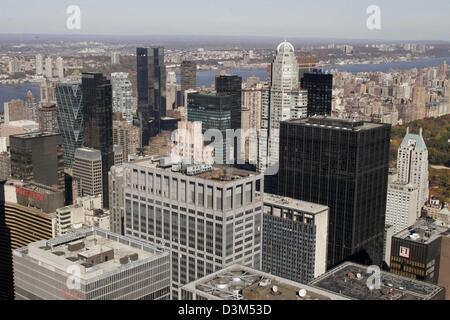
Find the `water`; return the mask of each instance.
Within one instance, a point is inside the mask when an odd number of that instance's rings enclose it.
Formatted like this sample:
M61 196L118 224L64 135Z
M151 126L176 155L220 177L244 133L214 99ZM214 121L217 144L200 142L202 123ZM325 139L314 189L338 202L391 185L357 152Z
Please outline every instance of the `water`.
M10 85L0 85L0 111L2 114L4 110L4 103L9 101L13 99L24 99L28 91L31 90L36 101L36 102L40 102L40 91L39 84L25 83L26 84Z
M421 68L434 67L443 64L445 60L450 63L450 57L443 57L441 58L431 58L418 60L407 62L394 62L379 64L360 64L338 65L328 66L324 68L325 70L336 69L339 71L355 73L364 72L388 72L391 70L404 70L416 68ZM237 75L242 77L244 82L249 77L256 76L264 81L268 79L268 70L264 68L265 69L247 69L227 70L227 74ZM206 71L199 71L197 74L197 85L201 87L204 86L209 87L213 85L217 70L208 70ZM180 81L179 76L177 81Z

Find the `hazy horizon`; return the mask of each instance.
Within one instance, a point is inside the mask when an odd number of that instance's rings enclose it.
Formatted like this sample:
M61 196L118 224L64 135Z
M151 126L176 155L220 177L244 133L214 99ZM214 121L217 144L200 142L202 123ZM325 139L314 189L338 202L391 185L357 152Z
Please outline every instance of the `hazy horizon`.
M126 2L115 0L98 0L94 1L80 0L42 1L4 0L0 14L0 29L3 34L34 34L116 36L233 36L288 38L379 40L390 41L434 41L438 40L450 41L450 20L447 15L450 10L450 0L431 0L426 2L418 0L400 0L396 1L380 0L323 0L319 1L301 0L229 0L225 3L216 1L200 0L185 1L175 0L166 3L158 1L130 0ZM81 30L66 29L66 8L71 5L78 5L81 10ZM378 5L381 10L381 30L369 30L366 26L368 15L366 9L371 5Z

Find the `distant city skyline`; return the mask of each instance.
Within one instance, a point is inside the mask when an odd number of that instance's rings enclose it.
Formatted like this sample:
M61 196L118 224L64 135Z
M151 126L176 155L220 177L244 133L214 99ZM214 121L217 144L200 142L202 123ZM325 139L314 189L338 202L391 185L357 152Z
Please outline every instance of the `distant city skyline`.
M450 22L448 15L450 4L449 0L432 0L427 2L416 0L401 0L397 1L379 0L375 2L366 0L324 0L317 2L302 0L280 0L275 2L270 0L230 0L225 3L216 1L198 0L189 1L175 0L166 3L153 1L131 0L125 3L117 0L98 0L94 2L85 0L66 0L55 2L47 0L36 2L20 0L3 0L0 16L0 29L2 33L37 34L128 35L180 35L265 36L285 38L299 37L318 38L367 39L404 40L450 40ZM66 21L69 16L65 10L71 5L78 5L81 10L81 30L70 30L66 28ZM369 15L365 12L370 5L378 5L381 10L381 30L370 30L365 26Z

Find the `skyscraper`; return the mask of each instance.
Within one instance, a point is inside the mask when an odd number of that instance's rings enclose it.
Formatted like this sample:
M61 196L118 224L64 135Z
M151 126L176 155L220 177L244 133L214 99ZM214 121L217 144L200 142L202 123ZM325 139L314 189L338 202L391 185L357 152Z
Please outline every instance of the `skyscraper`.
M156 48L137 48L137 108L138 116L142 122L142 145L147 145L149 138L155 136L161 131L160 124L161 117L166 116L166 69L164 59L164 48L160 47Z
M241 111L242 107L242 77L235 75L221 75L215 78L215 85L216 91L218 96L231 96L231 129L236 130L241 129L242 125Z
M326 272L328 225L329 210L327 206L310 203L265 193L264 197L262 270L277 276L302 283L307 283Z
M390 136L390 126L359 121L319 117L315 118L306 118L281 123L280 146L280 167L278 177L278 194L305 201L326 205L330 208L329 220L327 266L331 267L347 259L351 259L363 263L380 265L382 261L387 189Z
M257 269L261 269L262 214L263 198L256 188L258 184L263 184L262 175L251 172L229 168L224 169L203 165L180 167L178 163L171 164L168 158L156 159L147 158L142 160L124 164L125 188L125 234L137 238L171 249L172 285L172 297L178 298L178 289L183 285L235 263L240 263Z
M128 73L122 72L111 73L111 79L113 102L113 112L120 112L129 123L132 123L133 119L132 108L132 86L131 82L128 78Z
M56 60L56 69L57 75L59 79L64 79L64 59L62 57L58 57Z
M411 184L415 186L419 189L418 201L417 208L419 213L423 206L427 201L429 197L429 184L428 161L428 152L422 133L422 128L419 134L414 134L410 133L408 128L405 136L398 150L397 164L398 174L398 181L402 183Z
M182 93L189 89L196 89L197 85L197 66L195 62L191 61L182 61L181 66L181 89Z
M100 151L98 150L86 148L78 148L75 152L73 167L73 177L77 180L79 184L79 188L81 192L80 196L88 196L101 195L103 192L103 186L102 179L103 181L102 168L102 156Z
M51 133L34 132L34 133L15 135L10 137L11 165L11 174L13 178L27 182L34 182L48 186L54 186L63 191L65 186L64 179L64 170L63 143L61 134Z
M38 54L35 58L36 66L36 75L43 75L43 59L42 55Z
M272 64L270 89L262 92L262 111L261 132L259 146L258 167L260 171L264 171L268 167L276 165L279 159L279 140L280 122L291 119L292 109L296 108L299 102L299 82L298 77L299 73L299 69L294 47L288 42L284 42L278 45L276 56Z
M45 60L45 75L48 79L52 79L53 77L53 62L51 57L47 57Z
M38 110L38 118L39 128L41 132L46 132L59 133L59 129L57 117L57 108L55 104L41 104L40 108Z
M311 72L306 72L303 76L301 81L301 85L302 89L307 90L308 94L308 116L312 116L316 115L321 116L330 116L332 109L332 95L333 75L324 73L316 69Z
M220 131L223 144L218 143L218 141L214 144L215 148L215 159L216 163L225 164L232 158L230 146L227 142L227 130L232 129L231 120L232 97L228 96L219 96L193 93L188 95L188 122L201 122L203 133L207 130L216 130Z
M57 114L58 127L63 137L64 151L64 162L67 167L69 167L73 164L75 150L83 145L84 134L83 115L83 110L84 106L83 103L81 85L78 83L58 83L56 86Z
M84 129L84 146L99 150L102 157L102 178L103 202L104 208L108 208L109 204L108 172L114 163L113 140L112 101L112 88L110 82L100 73L83 73L82 78L83 103L84 107L83 113Z

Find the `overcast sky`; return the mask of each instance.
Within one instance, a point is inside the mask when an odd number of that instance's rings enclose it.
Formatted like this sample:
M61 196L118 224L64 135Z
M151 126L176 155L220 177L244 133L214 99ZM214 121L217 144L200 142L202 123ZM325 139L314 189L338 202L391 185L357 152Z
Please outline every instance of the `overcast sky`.
M219 0L38 0L0 0L0 33L59 33L135 35L243 35L257 36L343 38L410 40L450 40L450 0ZM366 26L367 15L366 10L368 6L375 4L381 8L381 31L369 31ZM78 5L81 10L81 30L72 31L66 28L66 10L69 5Z

